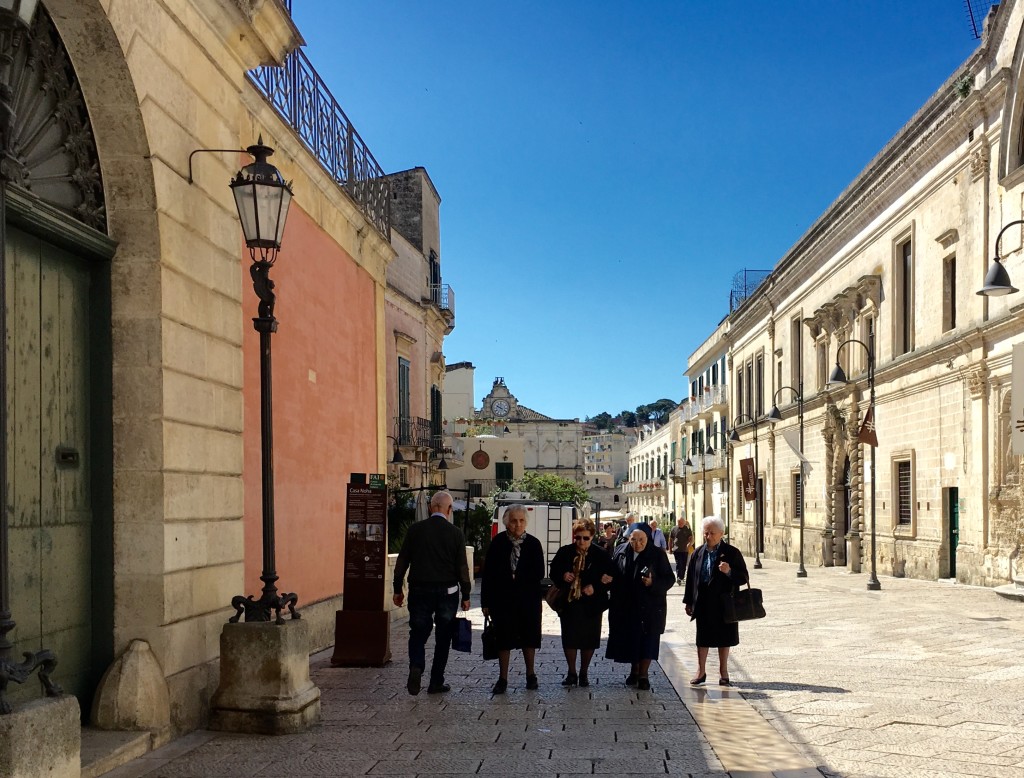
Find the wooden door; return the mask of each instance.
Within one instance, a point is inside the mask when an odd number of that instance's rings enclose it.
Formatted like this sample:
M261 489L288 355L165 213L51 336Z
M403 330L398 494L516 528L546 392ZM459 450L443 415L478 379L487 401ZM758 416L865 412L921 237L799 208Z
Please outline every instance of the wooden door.
M15 655L44 648L54 650L59 663L53 679L66 690L87 701L96 675L92 647L93 598L93 518L90 371L90 266L78 257L8 225L6 255L8 462L11 603L16 627L12 634ZM33 681L8 687L13 700L40 696L38 684Z

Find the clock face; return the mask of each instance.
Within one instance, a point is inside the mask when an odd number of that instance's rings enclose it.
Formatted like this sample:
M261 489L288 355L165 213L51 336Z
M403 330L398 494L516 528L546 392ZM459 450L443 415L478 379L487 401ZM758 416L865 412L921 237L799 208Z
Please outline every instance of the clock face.
M504 399L499 399L492 402L492 412L498 416L506 416L510 411L510 405L508 401Z

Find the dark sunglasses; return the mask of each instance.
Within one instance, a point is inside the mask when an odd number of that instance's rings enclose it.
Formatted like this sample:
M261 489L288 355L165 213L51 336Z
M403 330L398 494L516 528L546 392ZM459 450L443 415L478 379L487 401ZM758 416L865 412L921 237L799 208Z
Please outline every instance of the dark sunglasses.
M578 541L583 540L590 540L592 536L574 535L574 540Z

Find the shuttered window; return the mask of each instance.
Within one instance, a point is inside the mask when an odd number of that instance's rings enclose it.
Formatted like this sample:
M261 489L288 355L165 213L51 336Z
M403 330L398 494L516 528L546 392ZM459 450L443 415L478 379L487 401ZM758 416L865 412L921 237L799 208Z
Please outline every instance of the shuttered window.
M897 465L898 495L898 524L903 525L910 525L912 518L912 504L911 461L899 461Z
M798 472L793 474L793 486L792 490L793 504L793 514L795 519L799 521L801 517L802 509L802 482L801 473Z

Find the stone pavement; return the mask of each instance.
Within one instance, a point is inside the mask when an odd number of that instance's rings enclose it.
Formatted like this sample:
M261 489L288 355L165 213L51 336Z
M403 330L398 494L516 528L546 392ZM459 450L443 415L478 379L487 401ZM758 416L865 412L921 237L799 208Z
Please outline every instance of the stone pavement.
M752 571L754 584L764 590L768 619L741 625L741 645L734 650L731 672L734 689L719 689L715 663L709 664L709 686L694 689L686 683L694 669L693 627L682 612L680 587L670 592L670 623L663 643L661 667L652 666L652 692L639 692L622 684L626 667L595 659L589 690L559 686L565 668L557 636L557 619L546 609L544 646L538 656L539 691L525 691L521 657L514 655L508 694L491 697L497 663L453 652L448 674L450 694L409 696L405 690L407 629L401 623L392 629L393 662L384 668L331 669L328 651L312 657L313 677L322 690L322 722L308 733L274 738L195 732L107 774L110 778L256 776L453 776L514 774L521 778L589 774L621 775L918 777L957 776L1024 776L1024 605L999 598L990 589L882 577L882 592L867 592L864 574L850 575L842 568L810 568L808 579L796 579L794 565L766 559L764 570ZM469 612L478 628L483 621L476 607Z

